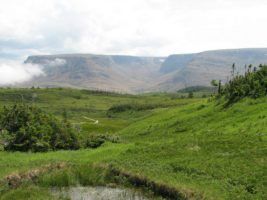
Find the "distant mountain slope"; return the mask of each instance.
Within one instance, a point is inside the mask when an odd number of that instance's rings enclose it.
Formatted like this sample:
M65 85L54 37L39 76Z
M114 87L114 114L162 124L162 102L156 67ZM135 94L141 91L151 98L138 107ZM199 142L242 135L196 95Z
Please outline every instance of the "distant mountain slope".
M235 49L231 50L223 50L209 51L193 54L183 55L182 60L180 55L172 55L168 57L162 65L160 70L163 74L162 76L169 77L166 79L164 79L159 83L152 88L156 90L172 91L178 88L184 88L184 87L200 85L208 86L212 79L220 79L226 81L230 73L232 64L235 63L237 70L241 72L244 70L244 66L251 64L257 66L262 63L262 64L267 63L267 49ZM179 63L181 60L184 62L184 66L182 68ZM174 60L174 62L169 62L169 60ZM166 65L167 62L172 64Z
M160 72L164 73L168 73L181 69L186 66L191 62L195 55L196 54L179 54L177 55L172 55L168 56L166 60L162 64L161 69L160 67Z
M44 76L38 77L31 81L23 84L28 86L33 85L47 87L61 86L81 88L88 88L93 89L95 88L103 90L109 90L129 92L136 92L144 87L153 83L154 79L158 76L162 61L163 58L157 57L145 57L123 56L93 55L91 54L72 54L68 55L33 56L28 57L25 63L30 63L42 65L46 75Z
M64 87L68 87L109 90L129 92L135 93L139 92L158 91L174 91L186 87L198 85L208 86L211 79L220 79L225 81L230 74L232 64L235 63L237 67L241 72L246 64L250 64L257 65L261 63L267 63L267 49L235 49L231 50L221 50L209 51L192 54L185 54L171 55L166 58L162 57L139 57L135 56L107 55L79 54L39 56L29 56L25 63L30 63L42 65L46 76L41 76L23 84L20 86L29 86L54 87L59 86Z

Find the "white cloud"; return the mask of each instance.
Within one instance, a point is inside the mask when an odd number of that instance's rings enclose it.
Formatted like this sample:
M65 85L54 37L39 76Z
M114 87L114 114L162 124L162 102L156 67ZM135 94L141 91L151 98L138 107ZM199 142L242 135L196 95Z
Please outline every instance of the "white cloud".
M158 55L166 55L174 53L194 52L211 49L253 47L267 47L267 29L265 25L267 18L265 12L267 8L267 0L157 0L40 0L0 0L0 49L13 49L19 51L20 55L33 49L41 53L69 53L76 52L106 54Z
M45 65L47 65L51 67L56 67L61 66L65 64L66 64L66 60L64 59L56 58L53 60L46 60Z
M19 83L30 80L32 78L37 76L44 75L44 74L41 67L37 65L27 64L22 64L18 62L2 61L0 61L0 85L10 85L14 84Z
M71 53L121 54L165 56L175 53L184 53L215 49L257 47L267 47L267 29L265 25L267 20L267 0L161 0L43 0L0 0L0 58L18 60L17 62L0 61L0 84L11 84L25 81L42 74L42 67L29 64L25 65L18 62L25 60L28 55ZM57 66L64 64L64 60L55 60L48 65Z

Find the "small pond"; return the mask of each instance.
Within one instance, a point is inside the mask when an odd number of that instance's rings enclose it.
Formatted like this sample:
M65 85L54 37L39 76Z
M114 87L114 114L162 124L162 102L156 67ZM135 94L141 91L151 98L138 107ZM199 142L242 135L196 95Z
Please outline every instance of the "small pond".
M122 188L117 188L99 186L93 187L88 186L90 187L73 187L57 189L53 189L52 192L54 195L64 197L73 200L149 200L149 198L145 197L140 191L132 190L134 189Z

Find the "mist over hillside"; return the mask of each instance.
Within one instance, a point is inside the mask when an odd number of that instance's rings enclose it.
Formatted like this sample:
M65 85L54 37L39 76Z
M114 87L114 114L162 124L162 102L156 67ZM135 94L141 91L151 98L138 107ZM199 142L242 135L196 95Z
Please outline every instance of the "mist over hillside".
M66 87L107 90L112 91L135 93L157 91L176 91L184 87L200 85L207 87L212 79L219 79L225 82L230 74L232 64L235 63L241 73L245 65L251 64L257 66L257 65L267 63L267 49L233 49L231 50L222 50L208 51L191 54L183 54L171 55L167 57L142 57L134 56L112 55L77 54L51 55L29 56L24 63L42 66L44 74L18 85L20 86L59 87Z

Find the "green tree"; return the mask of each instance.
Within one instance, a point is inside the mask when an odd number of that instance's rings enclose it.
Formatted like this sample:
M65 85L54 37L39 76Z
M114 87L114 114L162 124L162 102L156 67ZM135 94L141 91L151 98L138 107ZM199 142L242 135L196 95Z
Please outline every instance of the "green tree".
M4 149L8 151L31 151L35 152L52 150L63 149L75 149L79 148L79 144L76 136L73 132L71 125L66 120L60 121L56 118L44 112L40 109L36 107L23 104L17 104L8 108L5 106L0 116L0 130L2 130L6 133L1 135L4 142Z
M193 98L194 96L193 92L189 92L188 94L188 98Z
M217 80L213 80L210 82L211 86L217 87L218 85L218 81Z
M218 93L220 93L219 90L221 90L221 81L213 80L210 82L211 86L213 86L215 88L214 91L215 94L217 89Z
M244 75L237 75L232 78L228 83L226 83L222 90L222 93L224 96L228 101L228 103L232 103L237 101L245 97L249 97L256 98L261 97L267 95L267 66L265 65L261 65L257 68L254 67L252 71L252 65L249 65L248 69L245 73Z

